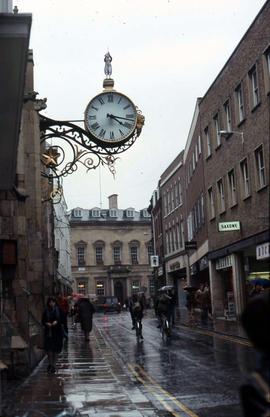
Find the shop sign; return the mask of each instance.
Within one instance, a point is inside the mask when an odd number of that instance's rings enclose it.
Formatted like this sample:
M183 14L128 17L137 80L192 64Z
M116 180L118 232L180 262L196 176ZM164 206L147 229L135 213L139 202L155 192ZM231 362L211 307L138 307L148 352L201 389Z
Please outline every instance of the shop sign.
M233 222L219 222L218 228L220 229L217 229L221 232L225 231L229 231L240 230L240 223L239 221L235 221Z
M201 271L207 268L208 266L208 260L207 256L205 256L199 260L199 270Z
M179 262L175 262L169 265L169 267L170 271L174 271L175 270L180 269L180 264Z
M163 274L163 268L161 265L158 269L158 276L162 276Z
M232 256L230 255L227 256L222 258L219 258L216 262L216 270L224 269L227 268L232 267Z
M270 243L268 242L265 243L260 245L259 244L256 248L256 259L258 260L265 259L270 257Z
M197 241L185 241L185 250L193 250L197 249Z

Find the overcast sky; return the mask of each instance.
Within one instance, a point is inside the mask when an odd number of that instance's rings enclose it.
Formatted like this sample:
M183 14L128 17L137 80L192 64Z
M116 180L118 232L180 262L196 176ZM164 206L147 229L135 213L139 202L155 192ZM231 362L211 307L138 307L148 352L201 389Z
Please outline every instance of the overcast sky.
M265 2L264 0L75 0L13 0L21 13L33 13L30 46L34 51L35 73L35 88L40 98L47 97L47 108L43 114L57 120L83 119L85 108L92 97L101 92L104 75L104 54L109 50L113 58L112 67L116 90L128 95L145 116L145 124L142 134L132 147L120 156L116 163L115 180L106 168L86 173L84 166L64 180L64 192L69 209L76 207L89 208L96 206L108 207L107 196L117 192L119 208L133 207L139 209L146 207L162 173L185 145L191 122L197 97L203 96L221 69Z

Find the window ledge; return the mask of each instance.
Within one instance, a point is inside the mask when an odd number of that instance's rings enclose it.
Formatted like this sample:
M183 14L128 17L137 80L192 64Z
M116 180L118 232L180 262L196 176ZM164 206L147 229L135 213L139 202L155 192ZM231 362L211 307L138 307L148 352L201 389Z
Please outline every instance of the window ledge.
M222 146L221 142L220 144L216 146L215 151L216 151L221 148L221 144Z
M210 218L210 222L213 222L215 220L216 216L214 216Z
M266 184L262 186L255 191L260 192L261 192L261 191L266 189L268 185Z
M251 110L252 113L256 111L256 109L260 106L261 102L259 101L256 105L255 104Z
M208 155L207 155L205 159L208 160L212 157L212 153Z
M230 209L235 209L233 208L237 207L238 203L237 202L233 204L230 206Z
M243 201L245 201L251 198L251 194L250 194L247 196L243 197Z
M246 117L244 117L239 123L238 121L237 127L240 127L243 123L244 125L245 120L246 122Z
M218 213L220 214L218 215L222 216L226 213L226 209L224 209Z

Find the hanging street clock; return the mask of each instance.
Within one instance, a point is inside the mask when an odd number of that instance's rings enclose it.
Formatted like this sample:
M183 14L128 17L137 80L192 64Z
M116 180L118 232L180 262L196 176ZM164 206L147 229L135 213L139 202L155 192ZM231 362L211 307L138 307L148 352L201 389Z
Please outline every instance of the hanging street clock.
M106 77L103 83L104 91L97 95L92 99L90 101L85 110L85 127L95 142L106 148L111 147L115 147L125 143L134 136L138 137L141 132L142 127L144 123L144 117L128 96L114 90L114 80L110 76L112 72L111 64L112 58L109 52L105 56L105 70L104 70Z
M90 100L85 111L83 120L73 120L57 121L39 113L40 123L41 159L43 166L41 174L51 182L55 182L57 191L62 189L62 179L78 169L79 164L84 165L88 171L101 165L108 166L111 173L115 175L115 163L117 156L130 148L141 133L145 118L129 97L123 93L117 92L114 88L114 81L111 77L112 72L111 55L107 52L104 59L105 63L105 78L103 82L103 91ZM46 108L46 99L42 100L35 100L35 107L38 112ZM84 122L84 129L72 122ZM52 199L51 196L44 200Z

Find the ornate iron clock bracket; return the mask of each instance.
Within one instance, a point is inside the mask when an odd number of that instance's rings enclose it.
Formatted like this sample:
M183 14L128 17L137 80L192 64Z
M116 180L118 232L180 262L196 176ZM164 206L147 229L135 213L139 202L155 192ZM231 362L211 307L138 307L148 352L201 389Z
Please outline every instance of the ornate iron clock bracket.
M40 173L54 183L54 188L49 198L43 201L54 200L60 201L62 193L61 179L76 171L79 163L86 167L87 172L92 169L96 169L100 165L107 166L110 172L115 176L115 162L118 158L115 156L124 152L129 149L140 135L144 122L144 117L138 109L137 112L137 124L133 135L126 143L113 145L110 143L101 145L94 142L90 134L82 128L68 121L57 121L39 114L40 120L41 160L44 166L44 170Z

